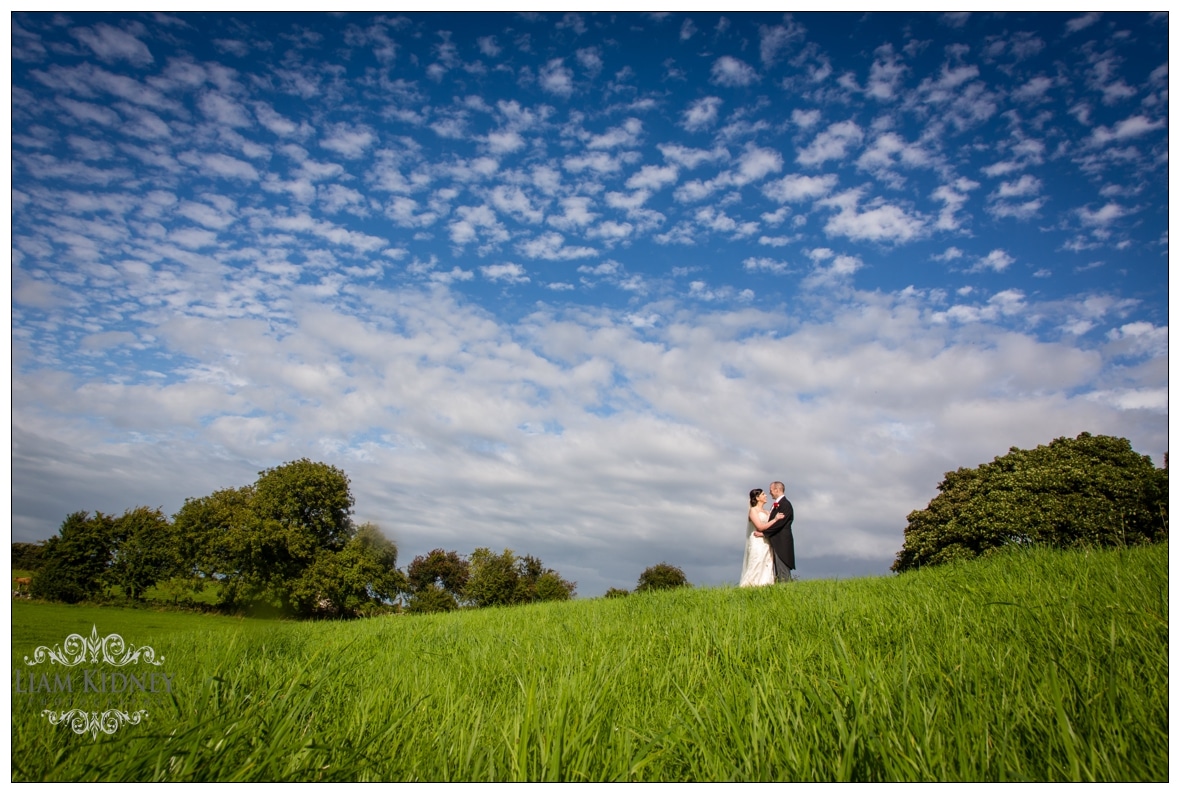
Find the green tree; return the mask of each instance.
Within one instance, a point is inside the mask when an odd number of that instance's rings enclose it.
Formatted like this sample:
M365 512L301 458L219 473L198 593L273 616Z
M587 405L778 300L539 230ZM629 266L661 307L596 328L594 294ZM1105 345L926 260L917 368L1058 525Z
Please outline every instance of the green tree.
M205 498L188 500L174 519L178 541L199 580L219 582L222 606L274 610L283 614L310 615L321 602L331 602L338 611L337 600L325 594L329 589L339 597L350 588L343 581L356 576L348 572L362 557L360 548L350 551L347 565L330 555L343 553L356 532L350 518L353 502L346 473L331 465L302 459L262 471L253 486L219 491ZM357 600L343 597L342 603ZM366 575L376 575L373 567Z
M407 599L406 612L412 614L421 614L457 610L459 605L455 597L451 592L436 584L432 583L412 592Z
M1135 453L1127 439L1083 433L1073 439L1063 437L1029 451L1012 447L1009 453L979 467L948 472L938 487L939 493L924 509L909 513L903 545L892 566L894 572L985 555L1010 544L1042 544L1059 548L1138 544L1164 539L1167 533L1167 470L1156 468L1149 457Z
M46 541L41 553L42 567L31 580L30 591L35 598L73 603L101 596L105 578L116 547L116 538L113 518L97 511L92 518L88 512L80 511L69 515L63 522L57 534Z
M610 587L603 596L606 598L618 598L628 596L630 591L620 588Z
M385 537L375 525L367 523L358 528L355 534L341 550L321 549L314 560L291 586L291 601L294 612L302 616L337 617L352 617L376 613L390 608L394 599L406 588L405 577L396 567L397 546Z
M43 547L43 543L13 542L11 546L12 559L11 563L13 570L27 570L34 571L39 569L42 563L41 554Z
M668 589L685 586L690 586L682 569L666 563L661 563L645 569L639 578L635 589L636 593L654 590Z
M517 561L514 553L507 548L500 554L496 554L484 547L476 549L471 555L470 562L471 573L463 592L464 598L474 606L479 607L500 606L519 603L517 590L520 578L517 569Z
M440 590L451 595L450 601L457 606L470 575L470 564L458 552L435 549L427 554L415 557L407 568L406 575L408 588L411 594L425 594L428 589ZM431 592L419 600L423 606L443 602L435 593Z
M311 557L320 549L341 549L352 536L354 529L350 518L354 502L347 475L336 467L304 458L261 472L254 486L253 512L263 522L274 522L282 529L288 554L294 559Z
M463 592L464 599L475 607L501 606L551 600L567 600L572 597L576 587L575 583L563 580L556 571L546 568L540 559L530 555L518 556L509 548L498 554L481 547L474 551L470 559L470 576Z
M146 589L179 573L182 566L180 552L172 526L161 510L141 506L127 511L111 523L115 542L112 561L106 572L106 581L120 587L128 598L141 600Z
M233 574L236 570L235 549L239 544L233 542L234 538L255 520L252 508L254 490L253 485L240 488L219 490L205 497L186 499L182 507L173 517L173 526L177 545L190 573L201 580L220 578Z
M571 599L576 591L576 583L562 578L556 571L546 570L538 578L532 589L534 601L559 601Z
M330 567L321 553L342 550L354 531L350 518L353 502L347 476L333 465L302 459L262 471L254 485L248 513L229 539L229 553L234 569L223 592L232 603L272 608L287 614L309 614L306 599L296 595L297 582L316 564L321 572Z

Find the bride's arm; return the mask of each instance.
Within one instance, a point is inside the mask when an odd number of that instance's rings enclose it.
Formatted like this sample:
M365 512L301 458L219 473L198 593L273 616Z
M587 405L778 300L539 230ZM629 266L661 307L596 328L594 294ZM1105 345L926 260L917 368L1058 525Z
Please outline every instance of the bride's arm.
M757 517L757 508L751 507L748 513L748 518L758 531L763 531L769 528L772 524L772 522L763 522Z

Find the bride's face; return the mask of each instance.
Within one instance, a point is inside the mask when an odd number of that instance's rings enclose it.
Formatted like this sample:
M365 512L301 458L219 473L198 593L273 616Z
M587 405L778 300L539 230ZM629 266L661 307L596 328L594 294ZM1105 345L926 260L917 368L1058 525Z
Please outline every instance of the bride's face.
M760 505L764 504L767 500L767 494L764 492L758 496L758 504Z

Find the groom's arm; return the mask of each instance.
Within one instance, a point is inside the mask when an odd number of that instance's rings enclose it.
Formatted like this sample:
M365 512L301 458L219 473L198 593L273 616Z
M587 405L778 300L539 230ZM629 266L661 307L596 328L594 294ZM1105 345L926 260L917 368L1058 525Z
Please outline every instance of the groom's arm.
M771 524L772 525L762 532L763 537L770 537L776 534L780 531L789 523L793 520L793 508L788 501L786 505L780 504L776 504L769 517Z
M783 528L786 519L786 515L781 513L781 507L776 504L768 518L770 525L768 528L762 531L763 538L770 537L779 532Z

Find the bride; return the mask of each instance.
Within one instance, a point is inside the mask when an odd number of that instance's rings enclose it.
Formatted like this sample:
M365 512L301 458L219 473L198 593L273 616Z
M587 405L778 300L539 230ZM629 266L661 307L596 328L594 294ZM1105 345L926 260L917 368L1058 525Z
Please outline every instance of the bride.
M768 497L761 488L755 488L750 493L750 504L746 532L746 544L739 587L770 585L775 583L774 564L773 554L767 540L754 534L769 527L768 515L764 508Z

